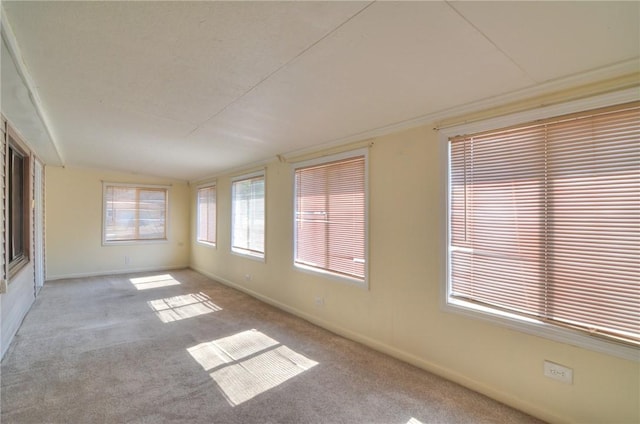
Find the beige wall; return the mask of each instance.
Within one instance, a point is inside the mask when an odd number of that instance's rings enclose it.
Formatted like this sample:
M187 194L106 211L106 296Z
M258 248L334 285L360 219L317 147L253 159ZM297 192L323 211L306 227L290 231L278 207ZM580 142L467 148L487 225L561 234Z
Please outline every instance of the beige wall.
M46 219L46 275L48 280L70 277L102 274L106 273L184 267L189 265L189 189L186 183L169 181L135 175L82 169L46 167ZM171 184L169 192L169 213L168 242L102 246L102 181L145 184ZM129 263L125 265L125 256L129 257Z
M170 193L170 230L168 243L143 245L101 246L102 200L102 181L167 184L167 181L133 175L78 169L47 168L46 209L47 275L49 279L116 272L177 267L187 265L332 330L456 381L520 409L554 422L610 422L631 423L640 422L640 363L623 359L530 335L443 311L440 302L443 280L445 211L443 207L444 171L442 146L432 124L353 144L353 148L371 145L369 159L370 210L370 273L369 290L296 270L293 266L292 183L291 164L275 160L267 164L267 234L265 262L230 254L230 203L231 175L218 176L218 246L214 248L195 243L195 188L174 181ZM473 115L474 119L582 96L628 85L610 82L598 87L551 96ZM566 385L544 377L542 371L545 358L574 369L574 385ZM317 297L324 298L324 306L314 304ZM344 147L317 153L322 154L344 150ZM124 263L124 256L132 258L129 266ZM637 75L629 81L639 83Z
M539 417L555 422L597 423L607 422L640 423L640 363L618 358L515 331L495 325L443 311L440 304L445 256L443 229L445 225L443 147L432 124L374 139L369 158L370 186L370 278L368 290L296 270L293 266L292 239L292 177L290 164L274 161L267 164L267 235L265 263L230 254L230 176L218 177L218 245L215 249L192 242L191 266L198 270L330 329L435 372ZM543 376L543 363L545 359L566 365L574 369L574 385L563 384ZM324 306L315 306L315 297L324 297ZM195 223L195 207L191 207L191 223ZM191 203L195 206L195 187L191 194Z

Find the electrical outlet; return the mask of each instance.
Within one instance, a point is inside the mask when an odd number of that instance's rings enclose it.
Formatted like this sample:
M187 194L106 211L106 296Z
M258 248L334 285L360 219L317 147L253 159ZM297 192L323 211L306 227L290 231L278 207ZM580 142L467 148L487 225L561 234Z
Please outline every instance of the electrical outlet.
M544 374L545 376L562 382L568 384L573 384L573 371L572 369L556 363L550 361L544 360Z
M323 307L324 305L324 297L318 296L316 297L315 298L314 302L316 306L317 307Z
M252 275L250 274L245 274L244 278L246 282L247 281L248 282L252 280Z
M130 263L130 257L128 256L124 256L124 261L125 265L131 264Z

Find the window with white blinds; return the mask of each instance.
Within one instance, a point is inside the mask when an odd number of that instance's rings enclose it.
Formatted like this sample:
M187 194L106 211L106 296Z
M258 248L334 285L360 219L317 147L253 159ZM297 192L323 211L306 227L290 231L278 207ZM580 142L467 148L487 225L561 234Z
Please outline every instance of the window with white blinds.
M168 202L168 189L163 186L137 186L109 183L104 183L104 218L103 239L105 243L116 242L167 240L166 222Z
M345 155L323 158L321 162L308 162L297 165L295 169L295 253L294 262L296 266L348 278L363 283L366 275L366 152L361 151Z
M216 186L214 185L199 188L197 192L197 241L205 243L214 244L216 243Z
M510 128L449 139L449 298L466 302L607 338L640 347L640 103L636 102L537 122Z
M264 258L265 230L265 177L264 173L258 173L235 178L232 182L232 251L237 253L244 254L260 258Z

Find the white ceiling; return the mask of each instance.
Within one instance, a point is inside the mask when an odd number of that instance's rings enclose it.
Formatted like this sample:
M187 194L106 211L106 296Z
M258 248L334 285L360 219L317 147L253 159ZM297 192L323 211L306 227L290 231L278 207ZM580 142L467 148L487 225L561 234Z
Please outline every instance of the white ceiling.
M32 79L53 136L66 165L119 170L186 180L193 180L291 152L341 140L406 121L600 69L611 69L607 76L640 70L640 2L167 2L41 2L3 1L3 7L28 73ZM59 159L51 153L45 160L55 165Z

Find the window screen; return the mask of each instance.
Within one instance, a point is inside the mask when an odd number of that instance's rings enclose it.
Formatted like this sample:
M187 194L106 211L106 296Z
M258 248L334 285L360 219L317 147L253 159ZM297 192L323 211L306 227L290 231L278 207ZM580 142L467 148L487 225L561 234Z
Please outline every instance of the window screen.
M264 257L265 223L265 179L264 174L242 177L232 182L232 250L236 252L260 257Z
M216 186L209 186L198 189L197 198L197 240L203 242L214 244L216 243Z
M147 240L166 240L167 188L144 187L104 184L104 206L105 210L104 225L104 242L113 242Z

